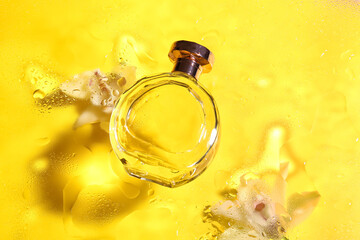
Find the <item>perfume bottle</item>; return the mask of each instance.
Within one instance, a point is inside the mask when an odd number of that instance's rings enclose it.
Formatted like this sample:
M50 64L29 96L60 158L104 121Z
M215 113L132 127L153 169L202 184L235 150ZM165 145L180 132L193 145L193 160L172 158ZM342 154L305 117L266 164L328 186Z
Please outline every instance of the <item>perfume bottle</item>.
M198 81L200 74L210 72L214 61L214 56L207 48L194 42L184 41L177 41L172 46L169 53L169 58L174 64L173 71L143 78L137 81L135 85L122 94L118 100L112 113L110 124L110 140L116 156L121 160L128 174L169 187L176 187L191 181L200 175L208 166L215 154L219 137L219 114L215 101L211 95Z

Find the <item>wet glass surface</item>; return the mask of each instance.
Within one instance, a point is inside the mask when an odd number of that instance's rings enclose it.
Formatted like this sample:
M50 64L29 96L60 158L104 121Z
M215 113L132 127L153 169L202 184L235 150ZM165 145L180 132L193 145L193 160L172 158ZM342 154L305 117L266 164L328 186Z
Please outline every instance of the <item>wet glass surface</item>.
M242 199L238 194L248 187L240 188L240 177L251 171L267 186L272 186L273 180L279 174L279 162L289 162L285 197L289 214L297 214L299 209L308 210L316 197L318 203L306 220L295 226L286 228L286 238L291 239L357 239L360 234L360 208L358 202L359 173L360 87L360 2L355 0L313 1L112 1L79 1L73 2L2 1L0 9L0 57L1 61L0 116L0 204L0 231L3 239L118 239L214 239L218 235L220 239L243 234L208 215L218 201ZM112 151L105 121L74 127L79 115L87 110L87 103L57 91L60 85L77 74L98 69L104 72L112 72L117 65L136 66L136 78L168 71L171 66L166 56L172 42L181 39L194 41L206 46L213 51L216 61L211 74L201 76L201 82L212 94L217 102L221 118L222 135L217 155L208 169L195 181L176 189L169 189L128 176ZM256 212L265 218L267 195L253 206ZM321 196L307 195L303 192L316 192ZM246 232L250 237L258 233ZM272 237L274 232L264 231Z

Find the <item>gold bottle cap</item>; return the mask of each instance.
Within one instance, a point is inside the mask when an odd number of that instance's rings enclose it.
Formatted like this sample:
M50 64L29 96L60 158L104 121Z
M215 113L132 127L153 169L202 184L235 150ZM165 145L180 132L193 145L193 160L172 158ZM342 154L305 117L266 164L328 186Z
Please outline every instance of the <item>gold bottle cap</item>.
M214 61L214 56L212 52L207 48L201 45L194 42L181 40L181 41L174 42L172 46L168 55L171 61L175 63L173 71L180 71L192 76L197 80L202 72L206 73L211 72Z

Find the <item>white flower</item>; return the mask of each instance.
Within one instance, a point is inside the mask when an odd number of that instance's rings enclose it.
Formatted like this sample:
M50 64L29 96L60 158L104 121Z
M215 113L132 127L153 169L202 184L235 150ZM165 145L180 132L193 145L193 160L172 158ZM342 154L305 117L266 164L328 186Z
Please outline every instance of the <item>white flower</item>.
M99 69L84 72L76 75L70 80L65 82L60 85L60 90L67 95L79 100L86 101L89 106L81 112L77 122L73 125L76 128L88 123L93 123L97 122L108 121L111 113L119 96L126 90L135 83L136 79L135 72L136 68L131 66L117 66L111 73L107 74L102 73Z
M267 187L265 182L258 178L248 178L248 174L243 175L240 179L240 183L237 189L237 194L235 200L228 200L217 203L211 207L211 211L215 219L224 225L229 224L231 226L222 233L219 237L220 240L241 239L278 239L282 237L288 227L296 225L307 217L314 209L319 199L320 195L316 192L296 193L289 198L287 209L285 207L285 199L286 181L288 169L288 163L284 163L280 165L280 170L275 182L272 193L265 192Z

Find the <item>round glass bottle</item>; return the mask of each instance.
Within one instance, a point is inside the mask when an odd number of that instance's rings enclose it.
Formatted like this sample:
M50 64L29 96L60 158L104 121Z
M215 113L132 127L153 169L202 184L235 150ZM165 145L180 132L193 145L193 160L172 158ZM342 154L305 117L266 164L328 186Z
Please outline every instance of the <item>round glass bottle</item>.
M169 187L176 187L184 184L194 179L204 171L214 157L219 136L219 115L215 101L211 95L198 81L200 74L211 70L214 59L213 54L205 47L193 42L185 41L178 41L173 44L169 53L169 57L174 63L174 68L172 72L146 77L141 79L121 96L115 106L110 123L110 140L115 153L123 164L126 170L130 175Z

